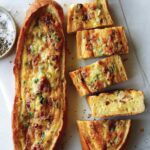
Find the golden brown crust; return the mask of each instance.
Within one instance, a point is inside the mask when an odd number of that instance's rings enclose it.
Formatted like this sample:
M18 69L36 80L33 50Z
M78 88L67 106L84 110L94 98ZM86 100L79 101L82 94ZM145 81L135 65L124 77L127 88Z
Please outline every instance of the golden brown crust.
M16 93L14 101L14 103L12 115L12 127L13 133L14 149L17 150L21 150L21 146L18 141L19 137L18 136L19 128L18 111L20 103L19 96L20 98L20 88L21 84L20 81L21 61L23 49L23 46L25 38L26 30L27 32L30 23L34 18L37 12L40 12L40 9L45 6L50 5L56 9L59 16L59 18L58 19L62 27L62 33L63 31L63 25L64 17L62 8L59 4L52 0L36 0L30 7L28 11L27 12L25 20L21 29L17 44L16 56L14 64L15 85L15 89ZM62 119L63 121L65 118L66 107L65 109L66 102L65 100L66 96L66 82L65 80L61 82L63 82L64 102L64 108L63 113L64 115ZM62 56L64 59L61 67L63 68L62 78L64 78L65 70L65 44L64 44ZM57 139L61 136L63 125L62 126L60 129ZM51 143L53 144L52 149L53 149L56 143Z
M76 4L71 5L69 9L68 8L67 25L67 32L70 33L85 29L89 29L99 27L103 27L112 26L114 24L110 14L109 13L108 3L107 0L101 0L99 3L99 4L96 2L81 4ZM99 8L101 12L100 17L99 15L95 17L95 20L96 21L91 22L92 19L94 19L93 17L91 19L91 15L92 16L96 16L92 14L89 14L89 19L87 13L89 13L89 10L92 10L92 6L95 10L95 8ZM79 5L83 7L79 10L82 12L77 12L76 10L76 6L77 8L78 6ZM98 21L97 23L96 19L100 19L99 23ZM95 11L96 10L92 11L95 12ZM86 13L86 17L85 15ZM101 6L98 6L99 5ZM79 14L76 14L77 13Z
M96 149L103 150L107 149L110 150L118 150L122 149L124 144L126 141L130 128L131 124L131 120L102 120L104 121L97 120L99 121L77 121L77 123L79 131L80 139L82 147L83 150L98 150ZM118 138L119 140L116 144L115 142L115 138ZM113 131L114 133L117 137L113 137ZM113 130L115 129L119 129L119 131ZM113 144L111 147L110 144ZM111 141L112 143L109 142ZM112 131L109 131L110 130Z

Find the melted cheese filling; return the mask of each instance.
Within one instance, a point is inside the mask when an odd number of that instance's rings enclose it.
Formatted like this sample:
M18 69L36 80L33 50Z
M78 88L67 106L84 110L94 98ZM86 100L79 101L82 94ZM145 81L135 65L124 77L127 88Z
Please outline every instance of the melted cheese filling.
M137 113L140 111L141 113L143 110L144 102L144 98L143 93L139 91L132 90L130 91L118 91L108 94L110 93L102 93L98 95L100 96L93 96L89 97L88 102L92 112L92 115L95 117L107 116L116 115L136 114Z
M22 148L32 149L38 148L41 150L51 149L55 142L62 126L62 122L64 107L65 107L63 94L63 78L62 80L63 73L61 69L62 59L61 60L62 55L63 45L63 38L62 34L61 27L55 15L55 11L48 7L46 11L41 13L36 19L32 21L25 38L23 54L22 58L21 80L21 107L19 112L20 116L20 141Z

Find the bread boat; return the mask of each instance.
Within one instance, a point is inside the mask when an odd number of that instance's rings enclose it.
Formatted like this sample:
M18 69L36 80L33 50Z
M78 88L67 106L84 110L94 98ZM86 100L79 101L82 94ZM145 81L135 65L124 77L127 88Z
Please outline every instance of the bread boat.
M59 4L52 0L36 0L30 7L28 11L18 39L16 56L14 68L15 79L16 89L16 94L14 103L12 124L14 145L14 150L33 150L37 149L44 150L53 150L57 142L60 138L64 125L65 112L66 108L66 92L65 69L65 40L63 30L63 23L64 17L62 8Z

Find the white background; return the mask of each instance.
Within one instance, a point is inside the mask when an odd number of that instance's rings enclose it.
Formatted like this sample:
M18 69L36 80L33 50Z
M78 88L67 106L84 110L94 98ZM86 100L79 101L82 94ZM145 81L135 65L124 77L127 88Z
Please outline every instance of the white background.
M150 97L149 87L150 79L150 26L150 0L109 0L110 5L111 9L112 15L117 25L123 25L126 27L126 31L129 42L130 50L130 54L123 58L128 58L128 60L124 62L128 74L129 80L123 84L113 87L114 88L134 88L143 90L145 93L146 112L140 115L134 116L129 118L133 118L131 132L128 139L125 150L150 150ZM15 48L6 58L0 60L0 150L12 150L13 146L11 134L11 113L13 104L14 96L14 85L13 66L13 62L15 54ZM59 149L70 150L80 150L81 148L78 133L76 126L76 119L84 119L88 117L89 111L84 97L82 100L78 95L69 78L67 74L68 88L68 117L67 128L66 133L63 139L63 147ZM11 13L15 20L18 29L18 33L23 22L25 15L26 10L32 2L32 0L0 0L0 5L6 8ZM67 57L67 72L95 61L95 59L86 61L77 61L76 56L75 39L75 35L67 35L68 48ZM73 3L73 1L61 0L57 1L65 8L65 13L69 5ZM85 0L77 0L74 2L85 2ZM144 129L143 133L140 131Z

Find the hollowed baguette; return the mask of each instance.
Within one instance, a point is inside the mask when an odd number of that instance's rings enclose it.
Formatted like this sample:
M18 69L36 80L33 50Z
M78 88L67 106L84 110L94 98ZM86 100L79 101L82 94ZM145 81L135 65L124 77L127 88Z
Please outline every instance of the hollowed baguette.
M133 115L141 113L145 111L144 99L144 95L142 91L130 90L119 90L109 93L101 93L97 96L91 96L87 97L87 101L92 113L93 118L94 117L101 118L107 118L113 116L124 116Z
M70 76L76 88L80 95L80 96L84 96L90 94L100 91L105 88L114 84L116 84L127 80L127 76L125 70L120 56L116 55L106 58L102 59L92 64L79 69L72 72L70 72Z
M109 13L108 8L107 0L99 0L99 2L95 2L80 4L73 4L69 7L67 21L67 32L69 33L74 32L85 29L89 29L99 27L104 27L113 25L113 21Z
M120 27L115 27L102 29L98 29L88 30L78 31L76 37L77 42L77 46L78 58L82 58L84 59L93 57L108 56L115 54L127 54L128 52L128 43L126 37L125 32L123 27L119 26Z
M131 124L131 120L106 120L100 121L100 120L98 121L77 121L78 129L79 129L80 139L82 147L82 150L120 150L123 146L126 141L130 128Z
M53 0L38 0L32 4L27 12L27 15L19 36L17 47L16 57L15 62L14 69L16 88L16 94L14 103L12 124L14 145L14 150L33 150L37 149L44 150L53 150L62 132L64 124L65 113L66 107L66 92L65 69L65 40L63 30L63 21L64 19L62 7Z

